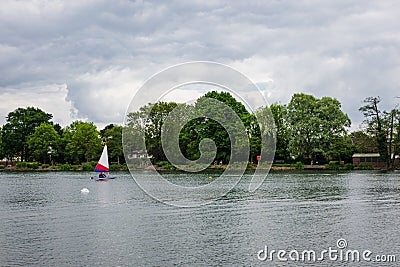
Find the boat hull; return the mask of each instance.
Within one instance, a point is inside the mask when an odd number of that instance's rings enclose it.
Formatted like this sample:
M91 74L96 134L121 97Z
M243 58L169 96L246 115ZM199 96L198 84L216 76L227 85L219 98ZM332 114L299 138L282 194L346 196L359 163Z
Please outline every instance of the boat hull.
M107 177L103 178L95 177L91 177L91 179L94 179L96 181L106 181L117 178L115 177Z
M90 177L93 179L97 182L102 182L115 179L117 177L107 177L103 178L95 177Z

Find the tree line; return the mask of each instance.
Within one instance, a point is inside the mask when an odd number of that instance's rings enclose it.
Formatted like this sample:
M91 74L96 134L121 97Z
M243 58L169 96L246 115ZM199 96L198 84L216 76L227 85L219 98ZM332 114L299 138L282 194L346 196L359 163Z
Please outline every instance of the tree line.
M360 134L364 139L370 141L369 149L379 153L381 160L385 162L388 169L393 169L395 162L395 156L400 153L400 110L398 105L397 105L389 111L380 109L379 106L381 99L378 95L378 97L367 97L364 101L364 105L359 110L363 113L365 118L364 123L365 132L357 133L359 138ZM361 150L365 146L360 146Z
M350 119L341 109L341 104L337 99L329 97L317 98L311 95L302 93L294 94L288 104L275 103L268 107L262 107L251 113L229 93L212 91L197 99L193 106L198 106L206 115L215 112L209 105L200 106L207 99L214 99L223 103L234 111L243 123L247 137L250 154L247 160L256 163L256 158L260 153L262 136L273 134L257 122L257 116L271 112L275 125L276 146L275 161L288 163L299 162L306 164L324 164L331 160L350 162L354 152L379 152L383 161L387 162L388 168L393 167L395 154L400 150L400 112L397 108L387 111L379 109L380 97L368 97L360 110L365 116L363 130L350 133L348 129L351 125ZM16 109L8 114L6 122L0 129L0 157L10 160L33 161L50 164L62 163L79 164L96 160L100 156L103 143L108 142L110 162L125 163L122 141L122 134L125 130L124 145L128 154L146 151L153 163L168 161L162 146L162 138L163 124L173 110L178 110L183 114L190 113L192 105L169 102L158 102L144 105L138 111L128 114L126 127L111 124L99 131L93 122L75 121L63 128L58 124L51 121L53 116L37 108L32 107ZM245 144L243 140L231 140L227 129L235 129L236 125L221 125L217 120L204 116L191 120L185 124L179 133L179 148L188 160L201 160L200 146L205 144L202 140L212 139L216 145L215 155L210 152L217 163L229 163L232 149L238 149ZM144 145L139 141L145 139Z
M258 123L257 117L267 114L272 114L275 125L276 144L275 161L291 163L300 161L308 164L312 162L323 164L330 160L343 160L350 161L355 149L347 129L351 123L349 118L341 109L341 104L337 99L326 97L319 99L307 94L295 94L288 105L274 104L269 107L262 107L252 113L248 112L245 107L228 93L220 92L209 92L195 101L194 106L200 106L204 98L212 98L222 102L236 112L242 121L247 133L250 149L250 153L248 161L256 163L261 149L261 135L272 134ZM161 142L162 125L167 118L170 112L178 107L185 113L185 109L189 110L190 105L173 103L157 102L159 103L145 105L139 111L130 113L128 117L128 125L131 132L128 142L132 145L140 143L140 138L145 138L145 145L134 149L140 150L146 147L154 163L161 161L167 161ZM179 146L185 157L190 160L195 160L200 158L199 146L202 140L209 138L213 140L217 146L215 161L219 163L229 163L231 152L231 143L229 135L224 127L214 120L204 117L189 121L182 129L179 135ZM210 113L214 112L211 106L200 107Z
M102 145L106 140L109 144L109 156L111 161L124 163L122 147L122 126L118 126L111 124L105 127L105 129L98 131L96 126L91 122L75 121L63 128L58 124L51 121L53 115L34 107L28 107L26 108L19 108L9 113L6 118L6 122L0 129L0 158L5 158L10 161L35 161L46 164L60 164L64 163L77 164L97 160L102 150Z

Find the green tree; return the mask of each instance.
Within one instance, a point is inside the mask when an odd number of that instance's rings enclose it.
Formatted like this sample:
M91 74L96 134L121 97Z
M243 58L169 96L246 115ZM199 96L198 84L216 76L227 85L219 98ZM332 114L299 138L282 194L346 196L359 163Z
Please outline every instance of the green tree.
M109 127L104 131L102 136L108 144L108 154L112 162L116 162L119 164L123 162L124 162L124 157L122 143L122 126L114 126L113 124L113 127Z
M170 162L179 165L188 163L188 159L183 148L185 144L191 142L190 137L185 132L182 128L193 118L194 113L194 109L193 105L181 104L177 104L177 105L168 115L168 116L164 122L162 129L162 135L161 140L163 148L164 153Z
M307 158L311 160L314 149L319 147L316 125L317 125L315 114L316 104L317 101L315 97L311 95L301 94L294 94L288 106L288 120L291 127L291 135L292 137L288 145L291 153L293 156L301 160Z
M269 162L273 161L275 154L277 138L277 125L276 127L274 116L270 109L274 107L261 107L254 112L254 120L251 124L252 130L249 131L250 146L252 153L251 161L255 162L256 158L254 156L261 155L264 162L268 161ZM261 146L263 147L263 152L261 153ZM256 146L253 144L257 144Z
M148 116L144 118L145 128L145 137L147 152L151 155L154 162L161 161L166 161L167 159L163 151L161 140L162 128L164 122L168 115L178 104L173 102L159 102L155 104L150 104L144 109L149 109Z
M106 126L105 125L104 129L100 130L100 135L103 139L104 138L105 132L108 130L113 128L114 127L116 126L114 124L110 124Z
M2 128L0 125L0 159L1 161L4 157L3 149L2 140Z
M55 123L54 122L53 127L59 135L60 136L62 136L63 132L63 130L61 126L57 123Z
M248 117L250 121L250 123L247 128L248 135L249 139L250 151L249 161L255 163L256 161L257 156L261 154L261 144L262 146L261 137L261 131L259 123L256 115L259 115L264 112L264 109L260 110L256 110L256 114L252 114Z
M317 101L317 112L319 120L320 137L323 156L333 159L337 159L340 161L345 158L345 159L349 160L354 152L352 143L348 133L347 128L351 126L351 122L348 116L341 109L341 103L337 99L329 97L323 97Z
M274 118L276 129L276 146L275 159L285 160L286 161L290 159L290 153L288 149L288 145L290 138L290 128L288 122L287 113L287 109L286 105L273 104L269 107Z
M383 111L382 125L387 137L388 157L387 165L389 169L394 169L395 160L395 156L399 151L400 131L399 133L400 127L400 109L394 108L389 112Z
M378 105L381 101L380 96L376 97L367 97L364 101L365 105L359 108L359 109L363 114L365 118L365 122L367 126L367 131L371 133L375 136L379 154L380 154L381 160L385 162L389 165L389 160L390 160L388 152L387 136L387 132L384 128L384 124L382 111L379 109Z
M128 157L136 152L146 150L145 141L145 121L147 118L143 106L140 111L132 112L127 115L127 119L126 124L123 128L123 146L124 154L128 156Z
M65 129L63 137L65 145L65 153L66 161L72 163L80 163L95 160L100 156L102 148L101 139L95 125L91 121L91 123L79 121L74 121Z
M9 113L6 120L6 123L3 127L2 141L3 145L3 151L6 157L11 160L19 156L23 162L30 158L30 152L27 143L27 139L30 135L34 133L36 127L45 122L49 122L52 117L52 115L44 112L38 108L29 107L27 108L19 108Z
M355 151L355 147L353 143L350 135L346 135L344 136L336 136L336 138L332 138L327 150L324 152L326 156L332 159L337 159L340 161L344 161L351 162L352 160L352 155L353 155Z
M207 150L213 147L209 142L202 142L206 138L212 139L217 146L217 152L216 161L221 161L225 163L229 161L231 154L231 141L228 134L224 126L229 128L231 132L238 131L239 127L233 122L227 125L221 125L215 120L211 119L212 115L226 120L226 113L222 112L211 105L207 105L207 99L215 99L231 109L241 120L241 125L244 124L248 134L254 141L254 146L261 147L256 141L260 136L260 131L254 115L249 113L242 104L234 99L229 93L210 92L197 100L194 106L183 104L161 102L154 104L149 104L141 107L139 111L128 114L127 126L123 128L124 134L124 149L128 154L143 149L141 143L134 140L142 140L144 135L146 144L147 151L152 158L153 162L163 161L167 159L163 150L161 138L163 131L170 131L175 132L179 127L181 121L188 121L183 127L179 134L179 144L176 146L167 146L173 149L179 147L183 155L190 160L197 160L201 157L199 147L201 142L205 153L206 151L210 157L213 153ZM232 142L232 147L239 152L244 146L248 147L248 138L241 140L234 134L237 137ZM170 127L164 129L163 125L168 116L178 116L179 118L169 120ZM198 116L195 114L206 114L210 116L201 116L191 120L186 119ZM176 142L167 138L166 142ZM164 132L167 136L171 133ZM168 152L174 154L175 152L170 151ZM174 114L170 114L173 110Z
M350 136L351 137L354 144L354 151L360 153L365 153L378 152L377 144L376 142L376 138L373 136L365 132L361 131L355 131L357 132L352 132Z
M392 116L394 116L395 123L394 121L392 128L393 131L392 132L391 139L393 140L392 143L393 147L392 151L391 164L394 164L395 155L399 155L400 153L400 111L399 109L396 109L392 110Z
M341 109L341 104L337 99L326 97L318 99L311 95L301 93L299 94L294 94L288 106L288 121L290 125L291 139L289 143L289 150L293 156L301 160L311 161L311 160L320 162L333 155L339 155L331 149L336 147L331 144L333 143L346 141L342 138L346 138L347 132L346 127L350 127L351 122L349 118Z
M53 156L56 157L55 153L60 142L60 136L54 128L52 124L44 122L39 126L35 130L33 134L28 137L27 143L31 151L33 159L42 163L50 163L54 159Z
M182 150L187 158L194 160L198 159L200 156L199 146L201 141L207 138L213 140L217 147L217 151L215 161L225 163L229 162L231 155L231 147L238 151L244 147L248 147L250 136L254 139L249 143L254 145L253 158L259 153L260 143L255 142L256 139L260 140L260 131L256 122L254 115L249 113L243 104L239 102L230 94L226 92L220 92L212 91L197 99L195 106L195 110L201 114L207 114L207 117L200 117L189 122L184 128L180 136ZM221 102L232 110L239 117L247 132L247 136L246 140L239 139L240 134L234 134L239 128L234 119L230 120L226 120L227 112L220 111L220 109L208 104L207 98L211 98ZM219 119L227 121L227 125L221 125L216 119ZM231 141L228 132L234 133Z

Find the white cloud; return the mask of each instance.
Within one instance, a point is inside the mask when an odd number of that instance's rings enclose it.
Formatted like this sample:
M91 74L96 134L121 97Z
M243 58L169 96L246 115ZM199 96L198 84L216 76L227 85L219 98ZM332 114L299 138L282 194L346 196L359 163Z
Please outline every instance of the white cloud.
M122 124L126 109L135 91L139 88L141 81L135 79L135 72L128 68L110 67L100 71L85 73L68 82L68 94L67 99L78 109L78 116L104 124L113 123Z
M85 118L98 124L119 123L134 92L151 75L171 65L194 60L209 60L231 65L256 82L268 84L265 95L268 101L287 103L294 92L312 93L318 97L326 95L338 98L355 124L363 119L358 109L365 97L379 95L383 98L382 108L389 108L394 106L400 85L400 33L398 19L400 15L400 2L394 1L354 1L342 0L325 2L303 1L267 1L261 2L213 1L207 4L197 1L182 2L132 1L47 1L43 0L27 1L4 0L0 2L0 92L2 103L0 110L4 116L16 107L31 103L31 99L46 98L40 101L46 111L52 109L52 102L65 108L63 114L53 112L56 120L65 121L75 119L68 110L72 108L78 117ZM43 95L39 92L43 84L45 88L67 83L64 93ZM101 106L106 98L107 108Z
M0 124L4 123L8 113L20 107L37 107L48 113L53 114L53 121L63 126L68 125L75 116L76 111L71 102L66 100L67 94L68 92L65 84L50 84L48 85L42 85L38 87L34 87L14 88L10 89L4 88L0 88L0 99L8 101L5 104L4 101L0 107L0 114L4 114L0 119Z

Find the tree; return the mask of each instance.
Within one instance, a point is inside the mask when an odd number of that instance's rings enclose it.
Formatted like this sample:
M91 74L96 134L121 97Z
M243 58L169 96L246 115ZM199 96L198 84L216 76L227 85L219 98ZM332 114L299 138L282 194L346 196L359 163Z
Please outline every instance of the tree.
M116 162L119 164L124 161L124 157L122 143L122 126L112 126L114 127L110 127L104 131L102 137L104 138L108 145L108 154L112 162Z
M360 153L365 153L378 152L378 150L376 140L373 136L369 134L362 131L355 131L357 132L352 132L350 136L354 145L354 151Z
M2 140L2 128L0 125L0 159L1 161L4 157L3 149Z
M164 153L161 140L162 128L164 122L168 115L178 104L173 102L159 102L155 104L150 104L146 107L143 108L148 110L148 116L144 118L145 128L145 141L147 152L151 155L154 162L161 161L166 161L167 159Z
M54 122L53 127L59 135L60 136L62 136L63 132L63 130L61 126L59 125L61 124L55 123Z
M103 139L104 138L105 132L108 130L113 128L114 127L116 126L114 124L110 124L106 126L105 127L105 128L101 130L100 131L100 135Z
M271 111L271 107L261 107L256 110L252 115L254 115L254 119L251 123L252 130L250 130L249 138L250 142L250 148L252 152L250 160L253 162L255 162L257 154L261 156L264 162L272 162L275 156L277 133L277 127L275 123L274 115ZM256 142L257 146L253 146Z
M262 144L261 135L261 131L259 123L260 123L257 119L257 115L262 116L262 114L264 114L266 108L260 108L262 109L256 111L256 114L251 114L251 116L249 116L250 122L250 123L247 128L248 128L248 133L250 149L249 161L252 162L256 162L257 158L257 156L261 154L261 148Z
M145 121L147 118L143 106L140 111L132 112L127 115L127 120L126 124L123 128L123 146L124 154L129 158L135 153L146 150L145 139Z
M393 143L392 141L393 147L391 161L393 167L395 156L400 154L400 111L399 109L395 109L392 111L392 115L393 115L395 119L395 123L393 125L392 129L394 129L394 133L392 135L391 139L393 139Z
M301 93L299 94L294 94L288 106L288 121L290 125L291 138L289 142L289 149L292 155L300 160L317 161L326 160L327 157L335 155L340 157L340 154L331 150L336 147L331 144L344 142L347 134L346 127L350 127L350 120L348 116L341 111L341 104L337 99L326 97L318 99L311 95Z
M27 108L19 108L9 113L6 120L6 123L3 127L2 141L3 145L3 151L6 157L11 160L19 156L21 159L21 161L27 161L30 157L30 152L27 143L27 137L34 133L36 127L45 122L49 123L50 119L53 118L51 114L46 113L38 108L29 107Z
M344 136L339 136L335 138L332 138L331 142L328 147L328 150L324 152L326 156L333 159L337 159L340 161L346 161L351 162L355 149L355 147L349 134Z
M348 116L342 111L340 102L336 99L329 97L323 97L317 101L317 115L319 119L320 140L322 141L320 145L323 151L322 152L323 156L333 159L337 159L340 161L344 158L351 159L354 149L350 138L348 135L347 128L351 126L351 122Z
M387 139L387 133L383 127L382 112L378 107L378 105L381 101L380 96L376 97L367 97L364 101L365 105L359 108L359 111L361 111L365 117L365 122L367 126L367 131L371 133L375 136L377 144L378 150L381 160L385 162L389 165L389 159Z
M100 155L102 148L100 135L95 126L91 121L91 123L79 121L74 121L67 127L64 133L63 137L65 145L65 155L67 162L80 164L79 163L91 161L97 159Z
M189 122L184 128L180 136L181 141L180 143L185 155L188 159L194 160L199 159L200 155L199 146L202 140L207 139L213 140L217 147L215 159L217 162L228 163L232 154L231 148L235 149L235 151L239 151L249 147L249 135L253 138L253 142L250 143L254 145L253 156L255 158L260 148L260 143L255 142L254 140L260 139L260 132L254 115L249 113L243 104L239 102L230 94L226 92L220 92L212 91L207 93L196 101L194 108L195 111L202 116ZM224 104L224 107L217 107L214 105L210 105L208 99L214 99ZM228 118L231 109L239 118L241 122L237 122L234 117ZM239 131L240 127L239 123L244 126L246 133L246 139ZM225 125L221 125L218 120L227 122ZM229 133L233 139L230 138ZM227 110L221 110L222 108Z
M291 154L295 157L300 159L309 158L311 159L313 155L312 154L315 148L318 148L318 141L316 125L317 125L315 114L316 104L316 100L314 96L303 94L294 94L288 106L288 120L291 126L291 135L292 137L289 143L289 147Z
M163 161L167 159L162 145L166 143L169 150L173 149L175 151L167 151L171 154L176 154L175 149L179 148L185 158L189 160L200 160L200 154L199 145L203 147L203 153L209 154L206 158L210 158L213 153L213 145L206 139L212 139L217 146L217 150L216 161L227 163L230 159L231 153L231 142L235 151L241 151L244 147L248 147L248 136L254 140L260 139L260 132L254 114L250 114L240 102L236 101L229 93L221 92L210 92L198 99L194 105L159 102L155 104L149 104L141 107L139 111L128 114L127 126L123 128L124 134L124 150L129 154L142 149L141 141L137 142L133 140L141 140L145 135L145 143L147 151L152 158L153 162ZM227 112L208 104L208 99L213 99L228 109L232 110L235 115L241 121L229 120ZM166 138L163 143L161 139L162 134L169 136L175 134L181 125L182 129L178 134L179 144L175 144L170 138ZM244 138L238 138L242 135L235 134L240 128L243 124L245 129L244 134L249 134ZM214 118L228 121L227 125L222 125ZM228 128L235 138L231 141L227 130ZM168 127L163 127L164 123L169 116ZM183 121L188 123L180 125ZM253 146L257 146L256 141Z
M290 153L288 149L288 145L290 138L290 130L289 125L287 119L287 107L284 105L277 104L273 104L269 107L274 118L276 129L276 147L275 158L287 161L290 157Z
M387 165L389 169L394 169L395 160L395 156L399 153L400 141L400 111L397 107L388 112L383 110L383 115L382 124L383 128L386 133L387 138L388 156L388 160Z
M32 154L33 159L42 163L51 163L53 155L55 158L56 156L55 154L60 142L60 136L54 128L52 124L44 122L39 126L35 129L33 134L28 137L27 143Z

